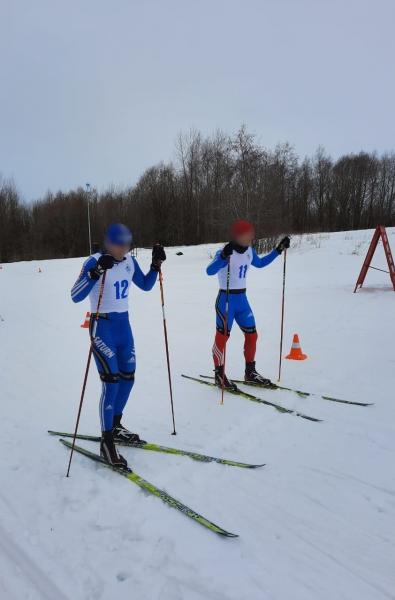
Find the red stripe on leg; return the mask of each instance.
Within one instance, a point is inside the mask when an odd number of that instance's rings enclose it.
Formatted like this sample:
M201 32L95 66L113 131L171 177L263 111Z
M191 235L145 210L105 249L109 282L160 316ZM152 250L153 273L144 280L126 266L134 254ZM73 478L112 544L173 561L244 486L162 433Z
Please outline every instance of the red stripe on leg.
M214 362L215 367L223 365L224 357L224 351L228 336L225 336L224 334L217 331L216 334L214 344L212 350Z

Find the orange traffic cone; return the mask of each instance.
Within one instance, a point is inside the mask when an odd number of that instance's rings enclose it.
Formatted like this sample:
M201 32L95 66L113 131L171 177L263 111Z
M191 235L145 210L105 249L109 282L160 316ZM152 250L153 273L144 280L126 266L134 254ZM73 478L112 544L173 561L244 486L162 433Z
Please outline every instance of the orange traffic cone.
M300 343L298 334L294 334L293 339L292 346L289 354L285 357L286 359L299 360L303 360L307 359L307 355L302 353L302 351Z
M89 328L90 318L90 313L89 310L86 314L86 316L84 322L80 327L83 328Z

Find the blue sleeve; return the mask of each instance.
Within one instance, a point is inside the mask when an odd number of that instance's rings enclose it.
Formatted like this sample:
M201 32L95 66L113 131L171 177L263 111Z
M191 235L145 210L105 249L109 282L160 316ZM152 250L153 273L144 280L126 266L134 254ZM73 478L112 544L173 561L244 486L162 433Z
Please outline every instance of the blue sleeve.
M275 249L274 249L268 254L259 258L258 254L257 254L255 249L252 249L253 254L252 263L251 263L254 267L258 268L262 268L269 265L276 258L281 254Z
M221 255L222 250L218 250L215 255L214 259L212 261L208 266L206 270L207 275L211 276L217 274L220 269L224 268L227 264L227 263L226 259L223 259Z
M134 274L132 280L135 285L144 291L150 291L156 283L158 273L151 268L147 274L143 273L136 259L133 256L132 259L135 267Z
M94 286L97 282L96 280L92 279L88 276L88 271L96 266L97 260L93 257L89 257L85 262L83 266L80 274L76 281L71 290L71 296L72 300L76 303L80 302L86 298Z

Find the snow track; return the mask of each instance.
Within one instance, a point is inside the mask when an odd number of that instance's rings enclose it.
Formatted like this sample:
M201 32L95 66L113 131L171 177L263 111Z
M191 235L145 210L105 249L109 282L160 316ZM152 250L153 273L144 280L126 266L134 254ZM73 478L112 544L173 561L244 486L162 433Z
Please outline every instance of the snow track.
M33 560L25 551L22 547L15 542L12 536L6 530L0 523L0 597L9 600L21 600L21 598L32 600L69 600L46 573L39 560Z
M252 390L256 395L323 420L316 424L228 394L222 407L217 392L181 378L181 373L210 373L217 282L203 271L217 245L183 248L183 257L170 248L164 268L166 308L173 375L177 436L172 438L159 292L157 288L148 294L132 289L131 318L136 340L137 372L135 387L124 422L150 441L216 456L228 456L245 462L266 463L265 469L249 470L195 462L185 458L126 448L122 451L139 474L225 528L239 534L239 539L220 539L116 475L78 455L74 457L70 478L66 480L67 452L46 429L73 429L88 348L87 331L80 328L88 306L72 304L68 293L81 267L82 259L7 264L0 272L0 374L2 398L0 405L0 600L113 600L118 597L159 600L395 600L395 418L394 383L395 295L386 274L371 270L360 293L352 293L372 231L295 237L287 261L287 288L284 346L285 354L296 331L309 358L302 363L283 361L283 385L362 402L373 402L375 406L355 407L278 391ZM249 298L256 316L259 335L257 365L262 374L276 378L282 274L281 258L267 268L249 274ZM98 407L100 383L92 368L79 430L95 434L99 428ZM243 371L242 334L234 328L227 353L229 372L239 379ZM143 250L137 258L144 269L149 266L149 253ZM375 266L387 268L380 248L375 257ZM388 229L389 241L395 253L395 229ZM95 451L98 444L83 442Z

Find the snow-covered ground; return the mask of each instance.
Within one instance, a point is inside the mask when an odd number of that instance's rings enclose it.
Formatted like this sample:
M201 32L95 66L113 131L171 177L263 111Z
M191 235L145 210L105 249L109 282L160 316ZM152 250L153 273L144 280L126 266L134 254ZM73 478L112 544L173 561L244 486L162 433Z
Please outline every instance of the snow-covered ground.
M266 462L265 469L250 471L130 449L123 451L136 471L225 528L240 535L236 540L218 537L114 473L76 454L70 479L65 478L68 453L46 429L73 429L88 349L88 331L80 328L88 304L73 305L68 292L79 272L82 259L6 264L0 272L1 433L0 438L0 600L112 600L119 597L147 600L382 600L395 597L394 539L395 527L395 406L394 383L395 296L388 275L371 269L361 292L352 292L373 231L295 237L288 258L285 337L285 354L296 331L309 358L303 362L283 361L283 384L375 404L367 408L336 404L316 398L303 399L286 392L259 391L261 396L324 420L318 424L228 395L220 407L218 392L180 378L180 373L210 373L217 279L205 276L205 267L216 246L185 247L183 257L170 248L164 269L167 312L174 382L177 437L170 436L171 423L158 286L149 294L132 289L131 318L137 345L138 377L124 422L150 441L251 462ZM259 334L258 366L262 373L275 379L278 359L282 258L263 270L249 272L249 297L257 318ZM99 380L92 368L80 430L91 434L98 431ZM227 355L229 375L243 375L242 334L234 328ZM385 269L386 262L380 247L372 264ZM144 269L149 267L149 251L142 251L138 258ZM395 254L395 229L388 229L389 239Z

